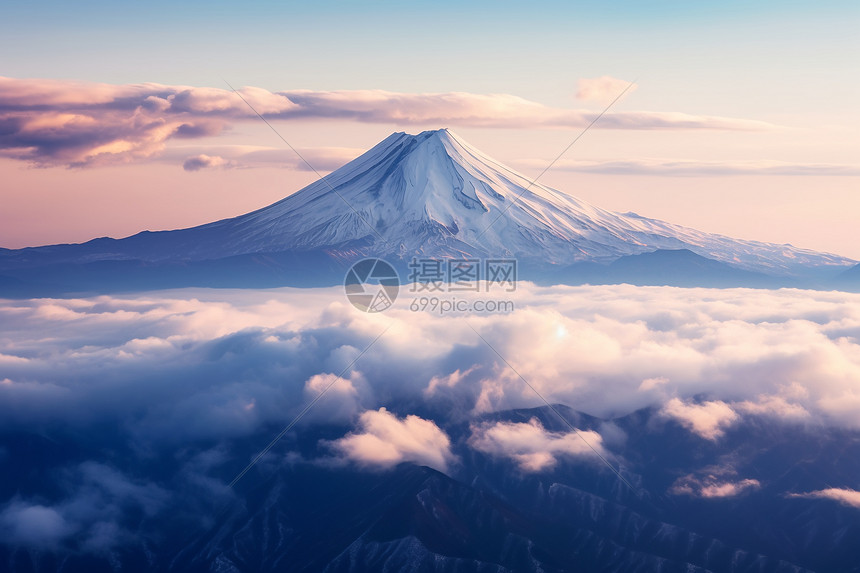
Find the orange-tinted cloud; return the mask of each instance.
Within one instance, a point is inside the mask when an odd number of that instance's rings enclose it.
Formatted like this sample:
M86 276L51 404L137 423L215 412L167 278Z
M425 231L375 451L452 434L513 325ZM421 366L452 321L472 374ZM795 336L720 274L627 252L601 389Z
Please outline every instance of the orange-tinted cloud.
M799 498L822 499L830 499L851 507L860 508L860 492L852 489L840 488L829 488L805 493L793 494L789 494L788 497Z
M513 459L524 472L537 472L554 467L561 456L592 456L596 458L596 452L603 452L603 439L598 432L581 430L564 433L547 431L537 418L533 418L527 423L518 423L500 422L475 425L471 428L470 446L478 450L496 457L505 457Z
M404 462L413 462L445 472L454 458L450 450L450 439L433 421L423 419L412 414L401 419L384 408L364 412L359 419L360 430L335 441L332 445L348 459L362 465L386 468Z
M662 414L674 419L693 432L706 439L715 440L724 434L725 429L740 419L739 415L726 403L722 401L708 401L701 404L687 403L677 398L673 398L663 406Z
M434 93L399 93L380 90L294 91L272 92L256 87L243 87L235 94L229 90L209 87L171 86L151 83L116 85L57 80L0 78L0 155L44 166L88 166L145 160L163 152L169 140L192 139L217 135L235 121L259 121L249 106L269 119L292 120L337 120L404 125L439 126L450 125L495 128L582 128L597 117L594 111L554 108L510 94ZM756 130L773 128L769 123L751 120L668 112L634 111L607 113L595 127L609 129L689 129Z
M671 494L707 498L724 498L733 497L759 489L762 485L758 480L750 478L739 479L734 469L730 467L709 467L694 474L689 474L677 479L669 490Z

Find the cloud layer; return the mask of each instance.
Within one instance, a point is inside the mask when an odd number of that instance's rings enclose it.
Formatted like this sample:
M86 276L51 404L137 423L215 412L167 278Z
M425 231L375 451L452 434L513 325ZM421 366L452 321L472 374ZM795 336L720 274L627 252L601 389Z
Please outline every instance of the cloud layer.
M164 294L86 299L7 301L0 304L3 350L0 354L0 426L59 419L79 423L105 415L123 416L130 396L138 400L132 409L144 412L134 426L171 436L177 426L183 434L240 435L269 420L280 420L317 386L316 378L338 372L387 324L392 328L348 377L351 387L331 394L349 402L347 411L379 408L379 395L457 405L467 414L538 405L539 401L460 318L408 311L408 297L382 316L369 317L354 311L337 288L254 292L182 291L176 297ZM523 284L511 295L517 311L504 315L474 316L466 319L548 399L597 415L620 414L653 404L703 438L717 439L743 415L770 416L798 423L824 423L857 427L860 402L860 295L834 292L644 288L626 286L537 288Z
M597 414L627 411L654 403L666 404L664 411L704 437L715 438L743 412L801 420L823 417L854 426L860 376L858 295L819 292L608 287L561 287L534 289L522 286L514 297L518 310L510 315L471 317L472 324L546 396ZM159 364L164 374L175 376L214 352L221 371L212 374L221 380L244 368L242 360L261 359L254 372L288 363L291 370L307 365L295 382L300 393L311 376L335 372L346 348L358 348L376 325L353 314L337 289L277 292L253 303L242 297L206 301L163 297L9 301L0 306L6 343L1 358L4 420L19 419L21 408L36 418L54 416L53 406L92 398L99 407L99 393L135 391L136 377ZM465 325L457 321L396 307L378 320L394 321L392 335L382 341L382 354L413 352L420 375L397 385L399 392L442 401L455 394L480 412L534 405L534 400ZM97 371L127 381L130 387L99 382L105 375L90 378ZM204 391L226 392L215 380L201 383ZM713 399L697 404L688 397L707 391ZM268 396L256 397L255 417ZM303 356L312 337L317 351ZM449 356L457 345L464 345L457 359ZM241 342L241 354L225 351ZM153 395L163 390L157 385L146 390ZM175 401L168 407L178 411L183 402ZM344 333L336 337L327 329L335 328ZM56 335L45 340L46 330Z
M191 290L79 299L0 300L0 438L22 432L47 438L85 435L109 441L128 456L123 467L106 460L60 463L54 474L56 495L49 500L25 493L0 501L0 539L30 548L55 548L73 539L95 551L106 550L134 537L129 518L171 511L197 517L202 495L227 496L226 481L212 472L230 461L229 443L274 435L328 387L320 401L284 439L290 443L313 428L329 428L314 453L293 454L298 460L381 471L401 463L414 463L453 473L467 450L513 462L525 473L540 474L568 460L595 461L591 448L575 433L549 430L536 421L503 421L494 412L541 406L542 402L472 330L477 331L547 399L601 417L626 414L643 407L655 407L654 424L678 424L704 447L716 447L747 418L811 428L824 426L857 429L860 409L860 295L835 292L685 289L620 286L541 288L523 284L511 296L517 308L510 314L454 317L409 311L408 295L383 315L367 315L352 308L339 288L257 291ZM724 468L708 468L677 479L671 490L674 494L717 499L754 492L764 485ZM595 449L622 459L625 439L611 423L581 433ZM162 452L175 458L181 470L154 483L134 471ZM828 489L792 495L857 506L857 491ZM2 444L0 464L15 459L14 441ZM358 358L353 368L339 380L336 375ZM363 355L371 341L388 327L388 331Z
M194 139L218 135L235 121L259 121L249 105L269 120L331 119L408 126L460 126L502 128L577 128L587 126L596 116L594 111L554 108L510 94L434 93L399 93L380 90L322 91L300 90L272 92L256 87L242 87L236 94L227 89L164 85L151 83L116 85L57 80L0 78L0 155L43 165L86 166L137 161L162 154L169 141ZM760 121L669 112L635 111L608 113L595 127L609 129L688 129L755 130L769 129L774 126ZM218 160L199 158L213 153L191 153L184 163L187 169L203 168ZM601 92L599 85L588 88L589 95Z

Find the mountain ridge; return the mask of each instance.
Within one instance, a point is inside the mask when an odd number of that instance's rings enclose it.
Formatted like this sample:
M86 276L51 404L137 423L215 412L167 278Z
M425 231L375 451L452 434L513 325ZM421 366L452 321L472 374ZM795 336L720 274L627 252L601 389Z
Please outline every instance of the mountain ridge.
M114 571L119 563L125 571L281 571L287 564L299 571L364 571L399 570L413 562L422 565L414 570L453 571L712 571L792 573L835 571L857 572L857 508L827 500L792 497L789 493L810 491L827 482L839 487L857 473L858 430L830 429L754 416L746 417L717 441L705 440L652 406L618 417L596 417L558 403L554 407L581 430L604 431L607 423L616 428L616 441L608 446L614 463L639 492L632 491L601 463L587 455L560 455L556 465L537 471L524 471L516 461L468 446L474 423L538 423L552 433L570 431L549 406L484 413L476 420L436 419L449 435L459 464L446 474L409 461L377 472L356 466L313 462L328 451L326 441L350 430L350 425L311 429L289 435L232 495L230 505L197 505L213 492L196 489L162 522L127 516L138 536L107 554L44 551L38 568L28 551L0 545L0 562L22 571ZM49 471L93 452L71 447L77 435L35 436L6 445L15 456L31 450L41 469L26 487L44 487ZM739 494L710 497L680 492L673 487L688 477L707 479L710 474L731 482L754 476L759 486ZM128 471L159 480L181 470L182 457L170 456L138 462ZM255 439L224 444L233 461L227 467L212 469L212 479L228 480L254 451ZM6 476L0 476L0 488L12 493L27 469L16 467ZM413 411L406 405L390 404L394 411ZM107 445L117 436L105 435Z

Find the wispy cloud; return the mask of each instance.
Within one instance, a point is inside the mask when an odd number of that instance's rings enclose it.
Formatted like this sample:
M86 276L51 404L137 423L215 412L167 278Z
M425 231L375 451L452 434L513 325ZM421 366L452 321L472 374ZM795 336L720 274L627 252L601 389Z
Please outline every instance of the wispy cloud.
M789 494L788 497L798 498L819 499L828 499L833 500L850 507L860 508L860 492L852 489L840 488L828 488L825 489L802 493Z
M816 163L797 163L777 161L705 161L662 159L640 159L593 161L563 159L554 164L554 169L574 172L597 173L620 175L644 175L682 177L758 175L767 176L777 175L796 176L860 176L860 165ZM545 167L545 160L535 159L526 159L514 162L515 167L535 169Z
M134 533L125 529L120 523L125 512L138 512L148 516L154 515L166 506L171 494L155 484L138 481L107 465L88 461L62 471L57 478L58 486L68 494L62 501L49 505L16 497L0 507L0 538L9 544L42 549L56 549L67 537L76 536L86 551L103 552L134 538Z
M594 101L607 104L623 93L630 85L627 95L638 89L638 85L634 84L630 87L631 82L608 76L602 76L597 78L583 78L578 81L578 90L576 94L577 99L588 101Z
M735 470L729 467L710 467L694 474L690 474L677 479L668 491L676 495L685 495L712 499L719 498L730 498L759 489L762 485L758 480L750 478L738 479Z
M271 167L310 171L308 165L291 150L286 148L234 145L208 145L204 146L170 146L160 156L158 161L176 164L181 162L185 171L196 171L215 168L232 169ZM338 147L316 147L314 148L297 148L302 156L318 171L323 172L335 170L363 153L365 149Z
M0 528L6 541L14 544L43 549L56 547L62 539L74 532L74 526L68 522L57 509L36 503L30 504L17 499L5 505L0 515Z
M203 154L188 157L183 163L183 168L187 171L197 171L204 169L215 167L231 167L232 163L228 160L220 156L214 156Z
M57 80L0 78L0 155L43 165L87 166L145 160L163 152L168 141L218 135L233 122L258 120L248 106L230 90L207 87L173 86L149 83L116 85ZM322 91L300 90L273 92L255 87L243 87L238 92L259 112L272 120L337 120L417 126L463 126L497 128L578 128L588 125L598 112L551 107L510 94L436 93L402 93L379 90L356 90ZM595 127L603 129L651 130L656 129L762 130L775 127L768 123L754 120L658 111L608 112Z

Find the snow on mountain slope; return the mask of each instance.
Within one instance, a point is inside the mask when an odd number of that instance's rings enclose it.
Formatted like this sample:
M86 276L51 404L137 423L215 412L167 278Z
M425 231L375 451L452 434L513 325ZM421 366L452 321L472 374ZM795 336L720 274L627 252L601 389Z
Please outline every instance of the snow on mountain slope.
M320 180L274 204L254 212L189 229L140 234L117 241L92 242L86 259L133 258L152 261L213 259L252 253L322 250L350 255L372 255L406 259L416 256L456 257L467 256L512 256L530 264L557 267L585 261L610 262L621 257L662 249L688 249L700 255L742 268L775 275L791 276L829 269L835 272L853 263L849 259L783 245L737 240L638 216L607 211L540 184L532 185L529 179L481 153L446 129L412 135L396 132L358 158ZM74 259L74 250L62 252Z

